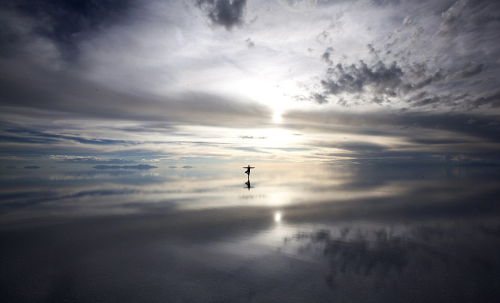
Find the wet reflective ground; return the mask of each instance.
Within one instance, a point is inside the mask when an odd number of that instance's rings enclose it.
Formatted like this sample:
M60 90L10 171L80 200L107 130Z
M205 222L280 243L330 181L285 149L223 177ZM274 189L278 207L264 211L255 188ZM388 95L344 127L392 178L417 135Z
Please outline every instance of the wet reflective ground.
M250 175L251 189L246 185L247 177L239 166L216 170L212 167L138 170L130 169L94 169L88 166L29 169L0 168L0 290L0 302L495 302L500 298L500 168L439 167L361 167L301 166L292 171L289 166L260 164Z

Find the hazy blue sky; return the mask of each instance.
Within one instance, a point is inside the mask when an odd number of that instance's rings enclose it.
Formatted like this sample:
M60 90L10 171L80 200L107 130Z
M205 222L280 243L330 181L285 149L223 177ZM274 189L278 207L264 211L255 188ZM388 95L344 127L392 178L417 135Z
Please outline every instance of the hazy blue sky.
M120 162L158 159L170 163L195 161L200 158L210 161L293 161L310 162L353 161L475 161L498 162L500 151L500 1L396 0L325 1L197 0L170 1L142 0L65 1L61 0L4 0L0 6L0 154L3 164L18 159L47 159L76 162Z

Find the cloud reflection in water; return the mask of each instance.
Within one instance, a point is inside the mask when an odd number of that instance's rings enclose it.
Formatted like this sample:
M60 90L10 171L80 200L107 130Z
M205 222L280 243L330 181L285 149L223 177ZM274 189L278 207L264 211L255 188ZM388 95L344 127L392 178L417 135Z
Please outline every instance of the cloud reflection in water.
M1 175L0 210L0 253L2 301L30 302L97 301L103 300L136 301L192 300L246 302L280 301L285 302L356 301L389 302L493 301L499 297L500 247L499 170L463 168L387 168L381 171L375 167L298 167L293 173L285 166L261 167L252 177L252 191L241 187L241 171L204 169L197 167L189 170L155 169L154 173L142 171L38 171L28 175L25 170L3 170Z
M413 226L400 225L395 227L406 231L399 233L393 231L394 227L358 226L342 227L335 231L319 230L315 232L299 233L285 240L285 246L295 246L291 251L295 251L300 259L322 259L328 264L325 282L340 301L364 301L368 300L377 302L402 300L406 302L486 302L499 297L500 272L500 259L491 252L498 253L500 239L490 237L479 231L482 225L477 222L472 228L470 223L454 224L437 224L433 222L432 227L421 223Z

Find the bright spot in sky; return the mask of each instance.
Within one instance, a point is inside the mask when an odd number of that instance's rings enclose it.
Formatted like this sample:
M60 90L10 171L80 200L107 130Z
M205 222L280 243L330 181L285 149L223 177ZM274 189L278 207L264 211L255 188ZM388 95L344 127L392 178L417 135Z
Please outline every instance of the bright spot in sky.
M281 220L281 213L277 212L274 217L275 222L280 222Z
M273 122L278 123L280 123L282 120L282 112L279 110L275 110L275 112L273 114Z

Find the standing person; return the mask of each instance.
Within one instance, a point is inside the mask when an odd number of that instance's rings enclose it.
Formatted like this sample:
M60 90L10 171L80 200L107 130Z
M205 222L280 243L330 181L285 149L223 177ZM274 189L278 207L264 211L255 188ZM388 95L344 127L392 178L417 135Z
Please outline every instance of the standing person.
M246 167L242 167L248 169L244 172L248 175L248 178L250 174L250 170L256 167L252 167L249 165Z

